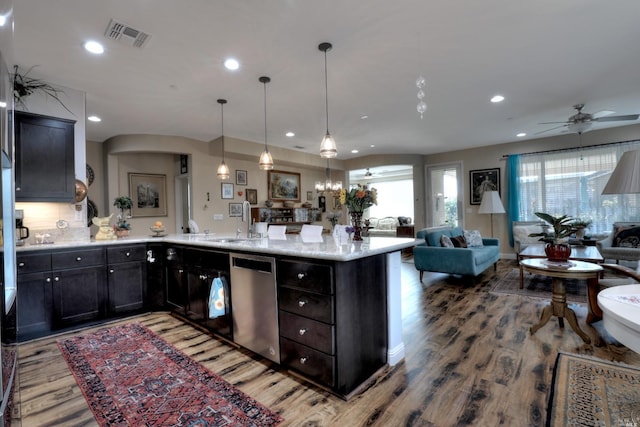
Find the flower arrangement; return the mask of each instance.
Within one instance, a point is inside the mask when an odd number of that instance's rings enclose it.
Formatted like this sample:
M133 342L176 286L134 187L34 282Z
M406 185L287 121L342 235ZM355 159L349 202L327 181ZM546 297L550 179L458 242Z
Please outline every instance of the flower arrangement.
M132 216L126 214L125 212L131 209L133 205L133 202L131 198L127 196L118 196L114 201L113 205L117 207L120 211L117 216L116 224L114 226L114 230L130 230L131 226L126 220Z
M340 217L342 216L342 212L338 211L332 212L334 211L328 211L326 215L327 220L331 223L332 227L336 227L335 226L338 222Z
M374 187L370 189L365 185L358 184L357 187L353 187L348 192L346 189L342 189L340 193L340 202L342 205L346 205L349 212L362 212L375 204L377 205L377 191Z

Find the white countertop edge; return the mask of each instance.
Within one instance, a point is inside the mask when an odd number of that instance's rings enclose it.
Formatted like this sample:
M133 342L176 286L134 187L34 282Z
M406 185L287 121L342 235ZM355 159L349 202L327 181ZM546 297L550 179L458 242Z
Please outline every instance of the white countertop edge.
M39 250L69 249L96 246L100 245L104 246L159 242L180 244L211 248L218 248L233 251L255 252L265 254L281 255L342 261L347 261L397 251L414 246L422 241L422 239L383 237L369 237L360 242L340 242L330 235L321 235L322 241L303 241L303 237L298 234L287 234L284 240L264 238L242 239L238 241L222 242L217 240L224 239L234 240L236 236L211 234L207 235L179 234L172 234L162 237L130 236L125 238L110 240L102 240L58 242L51 244L34 245L28 244L16 248L17 253Z

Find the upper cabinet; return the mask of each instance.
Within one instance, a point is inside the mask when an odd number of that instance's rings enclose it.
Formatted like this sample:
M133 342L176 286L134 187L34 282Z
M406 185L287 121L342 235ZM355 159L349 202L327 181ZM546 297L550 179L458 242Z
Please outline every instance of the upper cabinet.
M15 201L48 202L74 202L75 198L74 141L74 125L75 121L22 112L15 112L15 144L16 148L15 189Z

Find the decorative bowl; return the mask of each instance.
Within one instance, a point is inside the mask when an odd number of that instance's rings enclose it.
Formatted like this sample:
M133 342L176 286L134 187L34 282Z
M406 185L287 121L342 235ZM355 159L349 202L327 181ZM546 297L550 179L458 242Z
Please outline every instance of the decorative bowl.
M295 206L295 203L292 201L284 201L283 204L283 206L287 208L291 208Z
M153 237L158 237L162 236L165 231L165 228L163 227L150 227L150 230L154 233Z

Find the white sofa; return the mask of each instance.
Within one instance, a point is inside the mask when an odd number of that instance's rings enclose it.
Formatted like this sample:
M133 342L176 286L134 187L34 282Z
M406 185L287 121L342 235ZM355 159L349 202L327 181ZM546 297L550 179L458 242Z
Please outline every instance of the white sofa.
M514 249L519 260L519 255L528 245L533 244L540 243L540 237L529 237L530 234L545 232L549 224L539 221L515 221L512 223L512 227L514 242Z
M383 218L369 218L370 225L368 226L373 227L368 230L368 235L374 237L396 237L396 232L399 222L397 217L385 217Z

